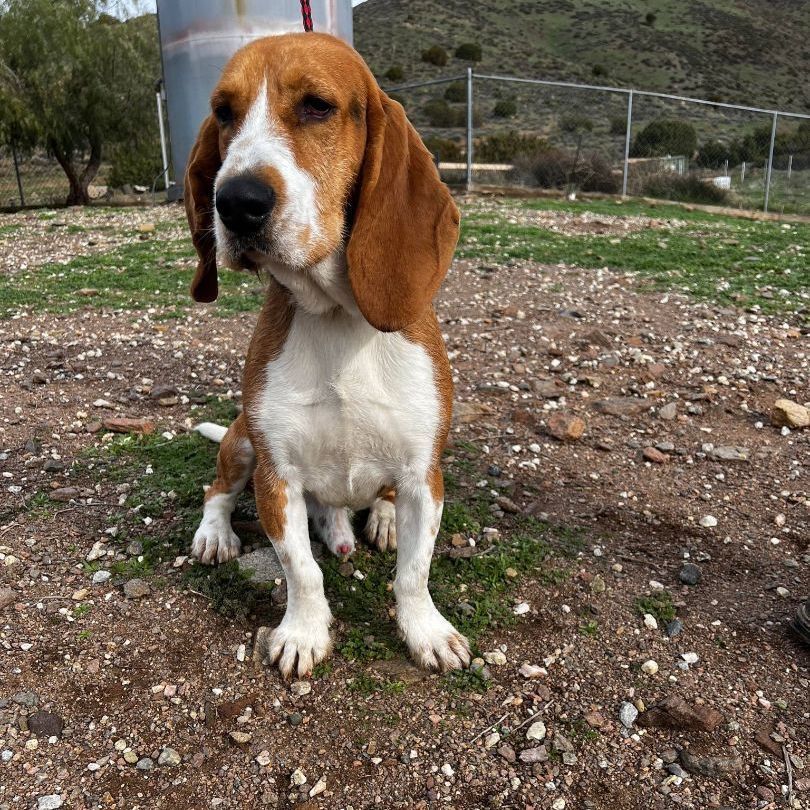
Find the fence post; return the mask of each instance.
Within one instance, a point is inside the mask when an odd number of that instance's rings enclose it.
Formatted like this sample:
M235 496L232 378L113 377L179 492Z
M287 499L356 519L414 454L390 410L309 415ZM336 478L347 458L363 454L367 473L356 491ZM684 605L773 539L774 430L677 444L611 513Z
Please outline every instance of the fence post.
M629 173L629 160L631 139L633 104L634 93L631 89L628 94L627 119L624 155L622 189L622 196L626 198L627 194Z
M772 175L773 161L775 142L778 120L778 112L774 112L773 118L766 177L766 182L764 204L764 212L767 213L769 209L769 204L770 190Z
M169 188L169 171L165 129L164 124L162 98L163 80L159 79L156 83L156 100L162 161L164 188L167 192Z
M12 139L11 143L11 147L13 162L21 205L21 207L25 207L25 201L22 183L19 169L17 152L15 143Z
M472 184L473 139L473 72L472 67L467 67L467 108L466 131L466 186L468 192L471 188Z

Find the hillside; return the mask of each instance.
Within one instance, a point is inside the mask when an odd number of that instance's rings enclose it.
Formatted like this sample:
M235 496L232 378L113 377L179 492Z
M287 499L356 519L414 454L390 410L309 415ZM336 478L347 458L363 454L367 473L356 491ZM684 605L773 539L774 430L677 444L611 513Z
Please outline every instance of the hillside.
M530 77L610 84L804 112L810 111L810 43L810 3L794 0L555 0L548 2L494 0L485 3L466 0L369 0L355 9L355 43L385 84L394 84L381 77L393 65L402 65L406 82L463 72L467 63L452 57L455 46L465 42L480 42L483 52L478 70ZM442 67L421 62L421 52L434 44L444 47L452 58Z

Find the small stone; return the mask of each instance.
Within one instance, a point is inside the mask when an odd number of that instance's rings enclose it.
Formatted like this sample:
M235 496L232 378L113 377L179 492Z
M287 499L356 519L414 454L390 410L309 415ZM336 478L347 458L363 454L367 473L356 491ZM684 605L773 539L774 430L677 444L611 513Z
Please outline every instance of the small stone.
M301 724L303 720L302 714L295 712L288 716L287 720L290 726L296 727Z
M700 582L702 574L700 567L693 563L684 563L679 574L679 578L682 583L689 586L695 586Z
M105 429L109 431L123 433L151 434L155 431L155 423L145 418L107 417L102 420L102 424Z
M74 591L71 597L73 601L79 602L85 599L89 594L89 589L85 588Z
M660 419L667 421L673 421L677 416L677 404L674 402L670 402L663 406L658 411L658 415Z
M516 754L514 749L509 744L503 744L498 750L498 754L504 759L511 764L515 763L516 759Z
M694 652L686 652L681 654L681 659L689 665L696 664L699 660L698 654Z
M106 582L110 579L112 575L110 571L104 570L98 570L93 574L92 581L95 585L102 584Z
M683 629L683 625L681 621L677 619L671 621L666 625L665 629L665 633L667 637L671 638L677 636L681 633Z
M521 602L513 608L513 613L518 616L526 614L531 610L530 605L526 602Z
M519 758L523 763L540 763L548 761L549 755L545 745L541 745L533 748L525 749L520 753Z
M272 758L269 751L265 749L258 754L255 758L255 761L262 767L266 767L272 762Z
M619 712L619 717L620 721L625 728L632 728L639 714L638 709L631 703L626 701L621 704Z
M778 595L783 598L786 598L790 596L790 592L786 587L780 586L775 589L777 594Z
M244 746L249 744L252 739L252 734L246 732L236 731L229 732L229 737L233 743L234 743L238 746Z
M545 725L542 721L538 721L531 724L526 734L526 739L537 741L542 741L546 736L547 730Z
M38 798L37 805L37 810L57 810L63 806L63 800L59 794L50 794Z
M130 750L125 750L123 754L124 760L129 764L136 764L138 761L138 755L134 751Z
M651 659L644 662L641 667L642 672L650 676L655 675L659 670L659 665L655 660Z
M654 447L650 446L645 447L642 454L645 460L658 464L664 464L669 461L669 457L665 454Z
M17 692L12 697L13 702L19 705L25 706L30 708L38 705L39 699L36 693L30 692Z
M493 732L485 737L484 743L486 748L488 749L492 748L498 744L501 739L501 735L497 732Z
M707 515L702 517L699 522L701 527L708 528L712 528L717 526L718 524L717 518L711 515Z
M685 769L691 773L695 773L709 777L719 777L742 770L743 766L741 758L737 756L728 757L701 755L694 754L687 749L682 749L680 755L681 762Z
M644 613L643 620L644 626L651 630L658 630L658 624L657 620L653 615L649 613Z
M327 783L325 777L321 777L309 792L309 797L312 798L322 793L326 790Z
M554 734L553 746L553 750L558 752L569 753L574 753L574 747L570 740L558 731Z
M483 655L485 661L490 664L500 666L505 665L507 661L505 654L499 650L495 650L490 652L485 652Z
M519 670L519 674L528 679L533 679L546 676L548 673L545 668L527 663L524 663Z
M638 719L638 725L645 728L650 727L668 728L683 731L701 731L712 732L721 726L725 718L716 710L703 704L695 703L691 704L679 696L673 695L646 710Z
M290 778L290 782L291 786L295 786L299 787L307 783L307 778L303 771L299 768L296 768L292 773Z
M648 400L635 397L615 397L594 402L594 408L599 412L607 415L616 416L629 416L638 415L650 409L654 404L653 400Z
M296 681L291 684L290 690L293 695L298 696L304 696L310 694L312 690L312 684L308 681Z
M779 399L774 404L771 413L771 422L775 427L804 428L810 426L810 410L802 405L787 399Z
M136 769L144 771L149 771L153 769L154 763L152 759L148 757L145 757L138 760L136 764Z
M566 414L556 413L548 419L547 427L549 434L560 441L575 441L581 438L585 431L586 427L585 423L581 418Z
M553 801L551 806L551 810L565 810L566 806L566 800L561 797Z
M599 573L592 578L590 585L590 589L592 593L596 594L600 594L606 592L606 584L603 578Z
M56 473L64 471L66 465L62 461L52 458L48 458L43 465L43 471L50 473Z
M465 547L468 545L467 539L459 533L454 533L451 538L451 545L456 548Z
M126 596L131 599L138 599L149 595L151 588L148 582L140 578L135 578L125 583L123 589Z
M717 446L707 451L707 455L711 458L718 461L735 462L743 462L748 461L751 452L748 448L740 446Z
M0 587L0 610L2 610L15 602L18 593L13 589L9 587Z
M161 752L158 759L158 765L163 766L168 766L172 767L181 764L181 756L176 750L170 747L164 747Z
M451 765L448 763L444 763L441 767L441 771L445 776L450 777L454 776L455 772Z
M347 578L351 578L355 572L354 565L349 561L341 563L338 567L338 573L343 577Z
M515 502L506 496L497 496L496 501L497 505L505 512L513 514L517 514L521 511Z

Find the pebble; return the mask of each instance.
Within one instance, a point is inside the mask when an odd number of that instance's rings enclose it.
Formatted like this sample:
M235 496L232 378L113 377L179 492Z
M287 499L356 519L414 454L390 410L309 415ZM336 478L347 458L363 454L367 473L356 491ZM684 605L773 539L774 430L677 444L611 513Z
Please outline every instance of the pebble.
M519 670L519 674L528 679L533 679L545 676L548 674L547 670L543 667L527 663L524 663Z
M126 596L131 599L143 598L149 594L151 590L149 583L140 578L135 578L126 582L123 589Z
M553 801L551 806L552 810L565 810L566 806L566 800L563 798L558 798Z
M677 619L668 622L665 628L665 634L671 638L677 636L681 633L683 629L683 625L681 621Z
M309 792L309 797L312 798L322 793L326 790L326 785L327 785L325 777L321 777Z
M695 664L699 661L699 657L697 653L693 652L686 652L681 654L681 657L686 664L691 665Z
M669 461L669 457L664 453L652 446L644 447L643 453L642 453L645 460L658 464L664 464Z
M61 737L64 726L64 722L60 716L52 712L38 711L28 717L28 727L30 732L41 738Z
M621 704L619 712L619 720L625 728L632 728L638 716L638 709L631 703L626 701Z
M255 758L255 760L260 766L265 767L271 763L272 759L271 755L269 751L265 749L260 752Z
M682 567L679 574L679 578L682 583L689 586L695 586L700 582L702 574L700 567L693 563L685 563Z
M161 752L158 759L158 765L165 766L178 766L181 762L181 758L179 753L175 749L168 747L164 747Z
M312 689L312 684L308 681L296 681L291 684L290 690L293 695L298 696L304 696L311 693Z
M658 415L660 419L667 421L671 421L675 419L677 415L677 403L671 402L663 406L658 411Z
M13 589L9 587L0 587L0 610L14 603L17 597L17 592Z
M541 720L531 724L527 731L526 736L527 739L537 741L542 741L546 736L547 731L545 725Z
M717 526L718 524L717 518L711 515L707 515L702 517L699 522L701 527L708 528L712 528Z
M575 441L581 438L585 431L586 425L584 421L578 417L560 413L556 413L549 418L548 423L548 432L552 436L560 441Z
M154 766L154 763L152 759L148 757L145 757L138 760L136 764L136 769L146 771L152 770Z
M483 655L485 661L490 664L500 666L505 665L507 662L506 656L499 650L495 650L490 652L485 652Z
M493 732L485 737L484 743L486 748L488 749L492 748L498 744L501 739L501 735L497 732Z
M59 794L51 794L39 797L37 804L37 810L57 810L63 806L63 800Z
M526 602L521 602L513 608L513 613L516 615L524 615L530 611L530 605Z
M112 576L111 572L106 570L98 570L93 574L92 581L95 585L102 584L108 581Z
M790 591L786 588L782 586L776 587L776 592L781 598L786 598L790 596Z
M456 773L452 767L449 763L444 763L441 767L441 771L446 777L451 777Z
M655 675L659 670L659 665L655 660L651 659L644 662L641 667L642 672L648 675Z
M306 784L307 778L303 771L299 768L296 768L292 773L290 779L291 786L300 786Z
M125 750L123 755L124 760L129 764L134 764L138 762L138 755L134 751L130 750Z
M802 405L787 399L779 399L774 404L771 413L771 423L777 427L802 428L810 426L810 410Z
M645 613L643 619L644 626L649 629L654 630L658 629L658 624L657 620L653 615L649 613Z
M92 562L106 555L106 545L101 541L96 541L86 556L85 560Z

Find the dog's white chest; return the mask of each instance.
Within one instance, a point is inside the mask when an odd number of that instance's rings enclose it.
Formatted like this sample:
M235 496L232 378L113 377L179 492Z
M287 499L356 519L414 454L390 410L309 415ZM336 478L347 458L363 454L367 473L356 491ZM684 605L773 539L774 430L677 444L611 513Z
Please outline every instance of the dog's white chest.
M435 437L439 422L439 402L432 365L425 349L397 334L379 333L362 320L342 314L331 317L313 316L297 311L282 353L266 367L264 386L253 421L265 437L280 477L301 485L327 504L360 508L370 505L381 487L395 483L405 473L425 473L432 462Z

